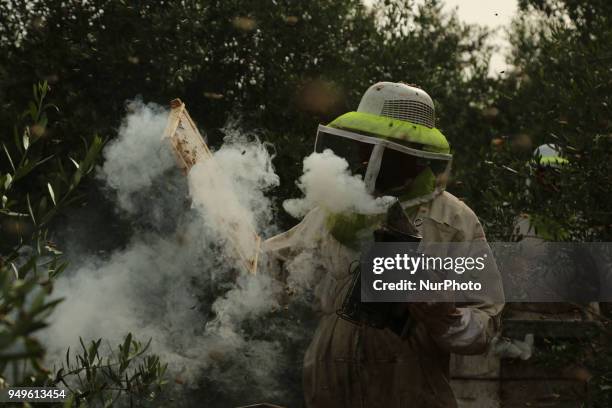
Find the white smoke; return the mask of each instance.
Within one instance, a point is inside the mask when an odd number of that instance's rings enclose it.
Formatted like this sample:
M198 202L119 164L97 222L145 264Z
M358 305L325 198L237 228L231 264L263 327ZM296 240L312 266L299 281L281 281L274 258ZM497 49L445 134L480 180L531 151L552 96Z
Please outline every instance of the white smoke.
M365 214L383 213L393 201L393 197L381 197L375 198L368 193L364 182L361 176L351 174L348 162L344 159L335 155L331 150L327 149L320 153L314 153L303 160L303 175L299 178L298 186L305 196L299 199L289 199L284 202L283 207L288 213L297 218L302 217L313 208L318 206L331 213L353 212Z
M274 173L270 157L264 145L258 142L249 142L244 138L238 137L227 141L214 155L214 160L201 161L192 168L189 174L189 189L194 205L206 218L206 223L217 237L227 243L227 247L236 247L237 252L253 259L259 248L255 233L269 228L272 223L272 206L262 192L278 185L279 181L278 176ZM227 255L235 256L235 252Z
M161 148L160 140L167 121L168 112L157 104L144 104L140 99L128 103L128 110L133 111L123 120L118 133L118 137L108 144L104 150L105 163L97 172L98 177L117 193L118 206L125 211L132 212L136 210L133 200L134 194L147 188L167 170L175 165L171 150Z
M188 182L177 172L171 152L160 141L169 114L158 106L137 102L130 104L131 111L120 128L118 138L104 150L105 161L97 175L116 197L121 216L136 220L146 220L147 228L136 228L128 245L104 258L96 257L79 260L79 266L57 279L54 295L66 298L56 309L45 335L51 364L61 361L67 348L78 349L80 336L86 342L102 337L109 346L116 347L129 332L142 341L151 340L152 351L169 364L169 372L195 387L203 376L226 390L243 387L242 392L260 389L273 396L278 388L275 382L281 367L278 341L252 338L243 329L244 322L277 310L282 286L264 273L252 275L245 271L233 245L243 252L253 250L253 231L273 231L273 207L265 192L279 183L266 147L254 137L228 127L224 144L214 155L214 160L198 164L192 168L188 178L190 207L174 185ZM157 223L162 223L171 228L159 228Z

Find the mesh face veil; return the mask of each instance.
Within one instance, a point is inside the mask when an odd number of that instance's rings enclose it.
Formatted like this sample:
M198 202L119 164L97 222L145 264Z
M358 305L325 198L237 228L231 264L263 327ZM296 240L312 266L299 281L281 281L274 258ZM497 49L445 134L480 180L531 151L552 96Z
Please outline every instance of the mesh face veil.
M360 175L363 179L369 192L378 195L394 195L401 196L415 179L427 169L431 170L435 178L435 188L438 192L444 190L450 170L452 155L446 153L427 151L400 140L392 140L363 134L327 126L319 125L315 145L315 152L320 153L327 149L331 150L337 155L347 160L351 173Z

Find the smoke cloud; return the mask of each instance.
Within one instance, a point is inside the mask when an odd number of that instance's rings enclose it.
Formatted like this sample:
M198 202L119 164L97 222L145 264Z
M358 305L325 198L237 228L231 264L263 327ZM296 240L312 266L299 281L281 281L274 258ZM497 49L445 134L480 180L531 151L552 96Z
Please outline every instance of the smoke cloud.
M145 104L138 99L129 103L127 107L130 112L121 125L117 137L105 147L104 153L105 163L97 172L98 177L109 187L117 193L117 205L123 210L132 213L136 211L134 195L148 188L166 171L175 165L170 149L162 149L160 139L166 124L168 112L160 106L153 104Z
M282 370L288 365L283 362L283 343L261 333L265 326L252 322L265 318L267 334L273 333L280 320L286 326L287 317L279 313L283 286L265 273L249 275L240 263L233 245L244 251L254 249L252 230L274 233L272 204L265 193L279 184L267 148L255 136L239 132L236 127L226 127L224 144L214 154L214 159L194 166L186 179L176 168L170 149L162 144L161 136L165 128L168 112L156 105L133 102L116 138L104 151L104 165L96 172L112 198L116 199L118 216L129 220L134 230L127 246L105 255L72 260L75 266L57 280L54 294L65 299L56 309L45 335L51 364L61 362L67 348L78 349L80 336L85 341L103 338L109 348L115 348L129 331L142 342L151 339L151 350L169 364L169 372L193 391L208 389L196 399L210 407L281 398L284 391L278 383ZM228 238L237 238L237 242L228 242Z
M375 198L368 193L363 179L358 175L351 175L348 162L344 159L335 155L331 150L327 149L320 153L314 153L303 160L303 173L298 182L298 186L305 196L304 198L286 200L283 204L284 209L294 217L300 218L313 208L318 206L332 213L353 212L365 214L372 214L384 212L393 201L393 197L381 197Z

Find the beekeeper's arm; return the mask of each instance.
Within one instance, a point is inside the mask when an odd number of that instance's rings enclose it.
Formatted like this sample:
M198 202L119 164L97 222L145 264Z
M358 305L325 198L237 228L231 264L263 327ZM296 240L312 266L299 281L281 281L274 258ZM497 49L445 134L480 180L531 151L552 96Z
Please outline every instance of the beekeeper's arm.
M264 253L279 259L286 261L292 258L296 253L306 248L313 248L320 240L325 213L317 207L308 212L301 222L289 230L268 239L264 242L263 249Z
M321 240L325 217L325 213L317 207L308 212L301 222L289 230L268 239L264 242L262 255L265 261L266 268L271 275L284 282L287 276L287 266L300 255L315 251Z
M479 354L485 352L491 341L498 333L501 327L500 320L504 297L501 278L494 259L479 222L476 220L474 227L473 240L465 243L467 247L464 252L468 252L467 256L475 258L481 257L486 253L485 268L475 276L475 280L482 283L482 291L475 295L470 295L468 302L460 304L456 307L454 303L417 304L410 309L417 319L423 322L435 342L442 348L450 352L458 354Z

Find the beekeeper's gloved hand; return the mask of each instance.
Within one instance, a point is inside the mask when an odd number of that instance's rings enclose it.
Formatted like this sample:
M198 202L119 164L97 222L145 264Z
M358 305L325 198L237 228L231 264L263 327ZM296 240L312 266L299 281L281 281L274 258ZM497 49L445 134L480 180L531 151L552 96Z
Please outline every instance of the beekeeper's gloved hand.
M501 358L519 358L522 360L527 360L532 356L534 349L534 335L530 333L525 335L524 340L496 337L491 344L496 355Z

